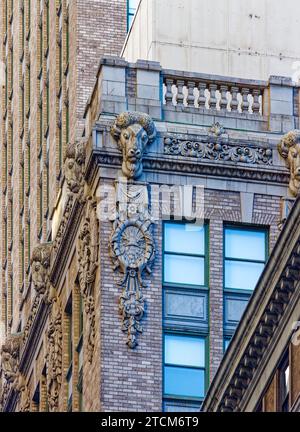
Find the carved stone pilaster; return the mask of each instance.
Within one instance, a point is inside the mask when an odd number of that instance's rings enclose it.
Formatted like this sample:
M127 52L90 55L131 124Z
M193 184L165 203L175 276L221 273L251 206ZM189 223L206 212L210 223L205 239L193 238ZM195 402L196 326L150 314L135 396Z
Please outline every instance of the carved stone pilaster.
M137 334L143 331L141 323L140 323L144 313L145 302L143 294L143 289L147 286L143 279L143 272L151 273L151 268L155 255L155 250L154 241L152 235L152 221L148 209L148 194L146 185L141 186L117 183L117 195L119 198L117 205L118 212L116 218L113 223L113 229L110 240L110 254L114 264L114 268L121 272L122 276L118 283L122 287L122 291L119 301L119 310L122 317L122 330L127 333L127 344L130 348L134 348L138 345L137 338ZM121 196L126 197L125 203L121 201Z
M88 336L87 344L89 361L91 362L93 358L95 339L95 304L93 288L98 265L99 243L99 226L96 211L96 201L90 198L87 201L85 213L79 232L78 241L78 267L80 291L84 304L84 309L87 319L87 327L86 332Z
M49 324L47 334L47 340L48 344L47 348L46 367L46 373L47 391L48 403L50 412L58 411L59 394L62 382L62 307L59 299L55 296L52 300L52 306L49 320Z

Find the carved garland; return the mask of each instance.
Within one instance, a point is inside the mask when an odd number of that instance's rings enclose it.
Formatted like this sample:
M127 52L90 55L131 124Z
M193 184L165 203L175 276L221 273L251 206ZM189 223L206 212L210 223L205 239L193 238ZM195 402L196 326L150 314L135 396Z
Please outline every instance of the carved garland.
M62 381L62 310L60 300L55 296L52 302L52 306L48 329L47 333L48 349L46 360L46 372L47 391L49 410L53 412L58 410L59 394Z
M87 319L87 327L86 332L88 336L87 344L88 354L88 360L92 363L95 341L95 303L93 289L98 263L99 237L99 229L96 211L96 201L89 198L87 203L85 215L79 232L78 243L78 256L79 278L80 291L83 299L85 312Z
M215 160L237 162L251 164L272 165L272 150L270 149L256 147L238 146L232 146L218 142L198 141L186 140L182 140L175 137L166 137L164 140L164 153L168 155L178 155L186 157L194 157L201 160L207 159L208 160Z

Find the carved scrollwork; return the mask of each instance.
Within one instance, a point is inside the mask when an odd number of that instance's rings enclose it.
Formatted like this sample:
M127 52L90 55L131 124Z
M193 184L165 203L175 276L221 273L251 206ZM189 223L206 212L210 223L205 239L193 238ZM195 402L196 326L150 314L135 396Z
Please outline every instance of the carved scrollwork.
M146 146L154 141L156 137L156 129L154 123L149 115L137 112L124 112L118 116L114 124L111 129L111 134L116 140L123 155L122 171L125 176L130 179L136 179L141 176L143 169L143 157Z
M239 162L249 164L272 165L272 150L270 149L256 147L238 146L231 146L218 141L218 136L214 141L209 137L200 141L184 140L174 137L166 137L164 140L164 153L170 155L178 155L186 157L193 157L202 160L212 160Z
M87 319L88 349L88 358L90 362L92 361L95 341L95 303L93 291L93 285L95 280L96 272L98 266L99 236L99 228L96 210L96 201L90 198L87 201L85 216L79 231L78 243L79 285L84 304L84 308Z
M48 398L49 410L53 412L58 410L59 394L62 382L62 310L60 301L55 295L52 301L52 305L47 334L48 348L46 360L47 394Z
M142 291L143 288L147 286L143 279L143 275L144 271L151 273L151 268L155 255L155 248L152 233L152 221L148 212L147 205L141 206L141 203L135 202L133 197L144 197L143 193L137 193L135 188L135 193L132 194L128 193L127 198L131 196L133 198L127 203L129 211L127 220L121 210L113 225L113 230L110 241L110 253L116 270L118 267L123 276L118 283L122 288L122 292L119 301L119 310L123 320L122 330L127 333L127 344L130 348L134 348L138 345L137 338L137 334L142 332L142 326L140 322L144 314L145 302Z

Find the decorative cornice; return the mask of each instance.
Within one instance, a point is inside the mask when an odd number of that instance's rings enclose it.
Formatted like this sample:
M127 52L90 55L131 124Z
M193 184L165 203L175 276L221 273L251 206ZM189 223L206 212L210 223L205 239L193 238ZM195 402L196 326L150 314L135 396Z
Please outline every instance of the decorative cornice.
M286 170L278 170L266 165L237 164L233 162L228 161L224 163L219 161L193 160L189 157L182 157L166 155L163 157L156 157L148 155L144 157L143 161L144 171L155 172L177 173L179 175L204 176L219 177L237 179L241 179L247 181L254 181L285 184L289 184L289 175ZM88 163L86 173L86 181L91 184L96 175L99 166L103 166L118 169L121 162L121 157L114 153L108 153L102 150L98 150L94 149L91 157Z

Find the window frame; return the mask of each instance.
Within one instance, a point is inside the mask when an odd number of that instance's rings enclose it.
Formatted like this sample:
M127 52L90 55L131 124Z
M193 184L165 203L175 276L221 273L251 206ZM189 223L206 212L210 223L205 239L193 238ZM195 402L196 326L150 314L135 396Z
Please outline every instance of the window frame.
M269 255L269 226L263 226L243 224L235 224L223 222L223 292L239 293L244 294L248 294L254 291L250 289L245 289L226 287L225 284L225 265L226 261L240 262L261 264L265 265L268 259ZM241 258L227 258L225 253L226 249L226 230L228 229L239 231L257 232L261 232L265 233L265 260L253 260Z
M226 230L228 229L240 231L261 232L265 233L265 261L257 260L237 259L233 258L232 261L263 263L265 266L269 256L270 252L269 248L270 228L269 226L263 225L249 224L235 223L223 221L223 345L224 353L226 352L225 345L225 339L231 339L235 331L233 328L229 328L225 321L225 309L226 305L225 302L226 296L235 296L238 298L248 298L248 303L255 288L253 290L249 289L231 288L225 287L225 264L228 259L225 254L226 246Z
M171 400L175 401L190 401L191 403L196 402L202 403L205 397L209 384L209 335L201 332L197 333L187 332L181 332L177 330L166 329L163 333L163 339L162 343L163 349L162 374L162 383L163 403ZM204 357L204 367L189 366L181 365L177 365L165 362L165 336L169 336L189 337L193 337L196 339L203 339L205 352ZM204 372L204 397L197 397L180 395L176 395L168 393L165 393L165 366L171 366L180 368L184 369L203 370Z
M196 254L182 253L166 251L165 248L165 228L168 223L185 225L189 224L193 224L193 222L185 221L186 220L181 221L169 220L167 221L163 221L162 232L162 283L164 288L183 288L199 290L209 290L209 235L208 224L205 220L203 224L204 232L204 255L200 254ZM199 258L204 258L204 285L188 284L168 282L165 281L165 255L181 256L185 256Z

